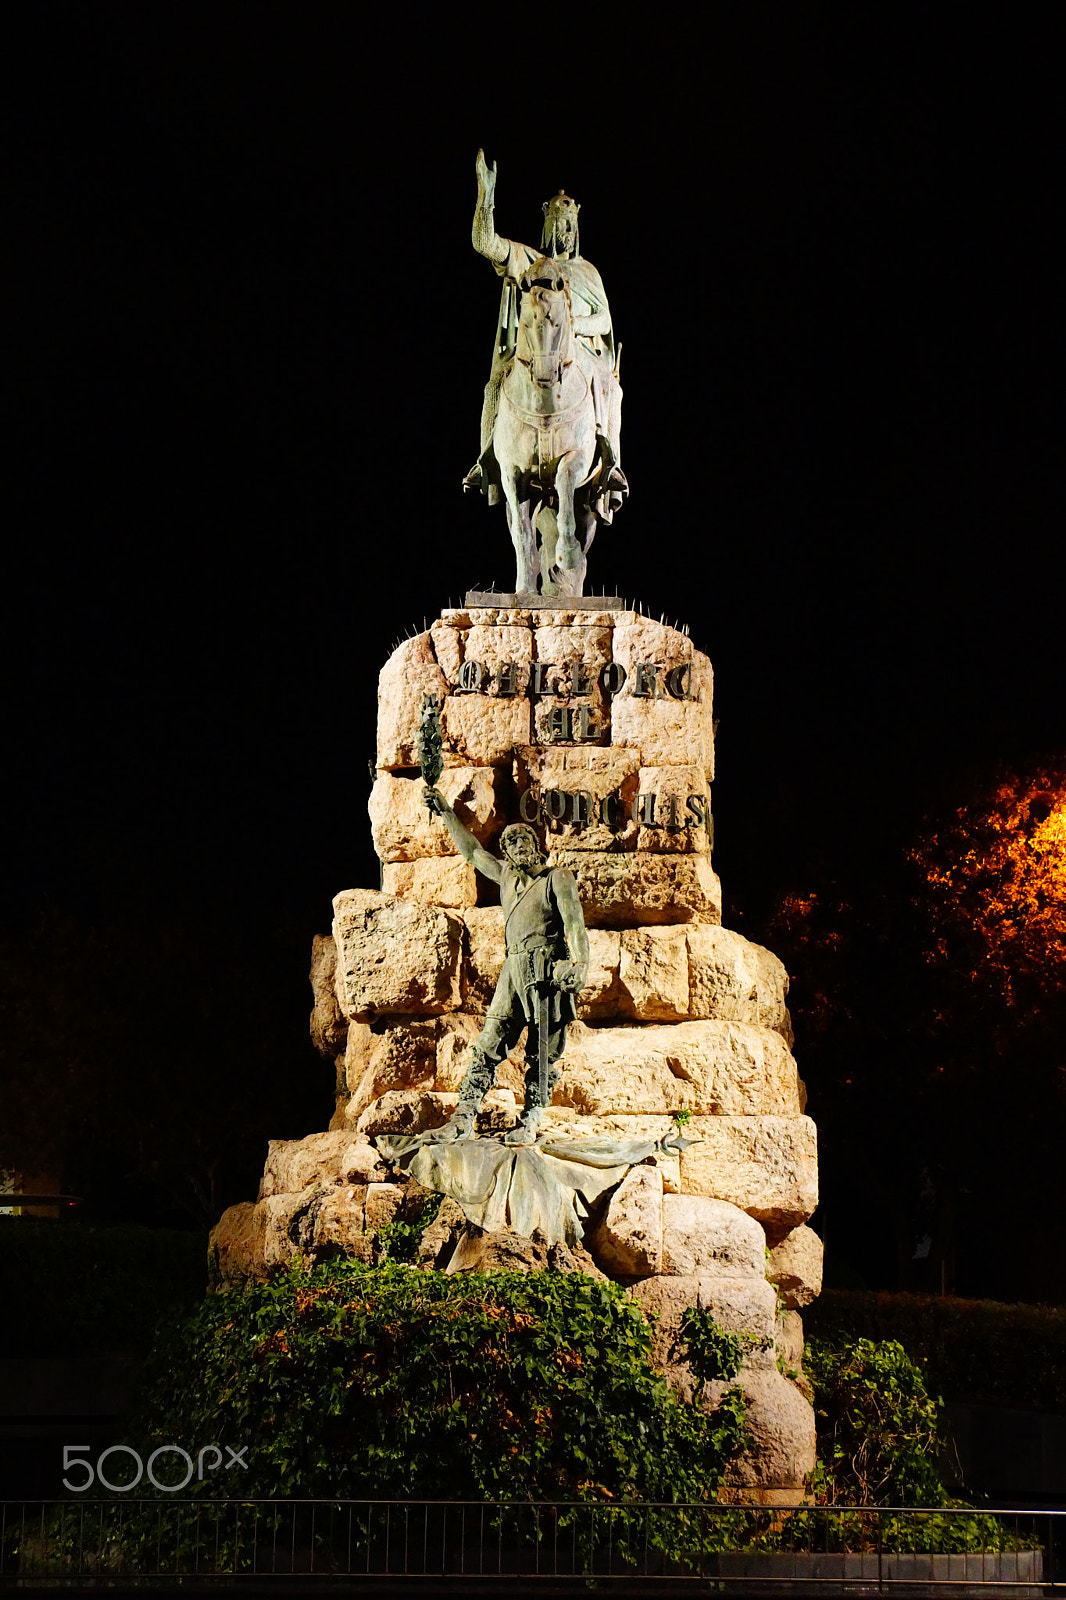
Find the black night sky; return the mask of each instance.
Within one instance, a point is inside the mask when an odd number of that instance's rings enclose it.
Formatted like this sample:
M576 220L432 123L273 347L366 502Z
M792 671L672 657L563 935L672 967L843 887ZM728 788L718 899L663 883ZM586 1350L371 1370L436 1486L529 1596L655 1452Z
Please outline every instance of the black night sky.
M535 242L542 200L561 186L582 201L582 251L601 269L624 354L623 458L632 498L590 558L590 583L686 624L717 670L716 858L732 924L752 933L775 896L832 878L854 899L886 875L930 808L960 802L995 765L1062 748L1063 554L1051 428L1058 412L1057 84L1035 12L960 16L884 8L710 8L694 23L526 12L513 32L460 16L450 26L415 7L384 23L355 8L134 6L40 7L17 45L8 111L8 359L5 761L7 936L26 938L44 907L81 930L126 927L133 948L174 919L256 967L274 993L273 1036L306 1087L271 1126L278 1137L326 1126L331 1087L306 1042L306 951L341 887L378 882L366 815L378 669L395 638L474 586L508 587L513 569L502 517L459 493L473 457L499 290L469 242L477 145L498 161L497 229ZM193 995L179 982L140 1046L149 1078L186 1012L210 1003L239 1040L240 986L223 963ZM255 1095L252 1037L227 1058Z

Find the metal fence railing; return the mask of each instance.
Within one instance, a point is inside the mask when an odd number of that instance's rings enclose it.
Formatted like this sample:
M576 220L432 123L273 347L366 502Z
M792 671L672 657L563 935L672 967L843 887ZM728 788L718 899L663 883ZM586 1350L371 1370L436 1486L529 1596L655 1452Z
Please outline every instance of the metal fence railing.
M829 1592L863 1594L892 1589L926 1592L1066 1593L1066 1511L926 1510L861 1507L756 1507L710 1504L322 1501L215 1500L168 1497L115 1498L0 1503L0 1590L246 1585L249 1580L266 1588L341 1586L412 1588L411 1579L460 1579L471 1593L506 1579L514 1593L581 1590L591 1582L640 1594L670 1584L710 1583L718 1593Z

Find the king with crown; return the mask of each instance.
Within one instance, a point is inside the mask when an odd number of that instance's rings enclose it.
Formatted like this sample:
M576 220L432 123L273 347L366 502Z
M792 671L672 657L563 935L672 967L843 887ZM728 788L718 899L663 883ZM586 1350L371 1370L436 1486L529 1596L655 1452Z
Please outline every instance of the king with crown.
M491 373L485 388L481 422L481 450L477 461L463 480L464 490L485 492L490 506L499 502L500 490L492 442L503 380L515 357L519 285L526 270L544 255L566 262L579 363L592 391L598 447L610 513L618 509L629 488L618 461L622 391L618 378L618 362L609 307L598 270L579 253L578 203L561 191L543 205L544 219L541 246L534 248L496 235L494 224L495 161L490 169L480 149L476 161L478 196L472 227L472 242L477 251L491 261L504 282Z

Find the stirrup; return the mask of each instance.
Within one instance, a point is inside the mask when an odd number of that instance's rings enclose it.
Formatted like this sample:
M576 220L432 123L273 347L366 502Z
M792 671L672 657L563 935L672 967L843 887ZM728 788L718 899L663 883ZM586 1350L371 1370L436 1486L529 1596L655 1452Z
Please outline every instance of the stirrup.
M462 480L462 487L464 492L480 492L484 486L484 476L480 460L478 460Z
M503 1144L510 1146L528 1146L536 1142L543 1113L543 1108L535 1106L524 1110L517 1124L503 1136Z

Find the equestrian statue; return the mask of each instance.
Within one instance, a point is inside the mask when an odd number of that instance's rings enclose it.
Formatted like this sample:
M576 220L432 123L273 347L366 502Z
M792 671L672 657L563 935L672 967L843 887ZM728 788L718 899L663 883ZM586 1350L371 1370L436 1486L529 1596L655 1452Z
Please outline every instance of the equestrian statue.
M567 596L582 595L587 553L599 524L609 524L629 490L618 459L622 392L618 375L621 346L615 347L611 317L599 272L579 254L578 204L562 191L545 203L541 246L537 249L497 236L493 223L496 165L489 168L480 149L476 164L478 195L472 230L473 248L492 262L503 282L496 342L482 412L480 455L463 482L466 490L484 492L491 506L503 498L517 560L516 593Z

